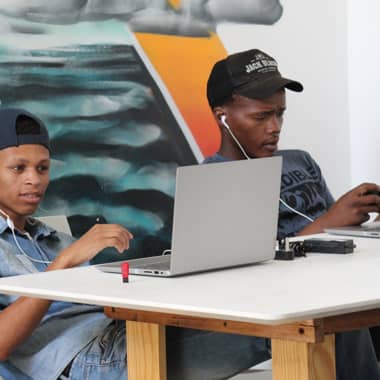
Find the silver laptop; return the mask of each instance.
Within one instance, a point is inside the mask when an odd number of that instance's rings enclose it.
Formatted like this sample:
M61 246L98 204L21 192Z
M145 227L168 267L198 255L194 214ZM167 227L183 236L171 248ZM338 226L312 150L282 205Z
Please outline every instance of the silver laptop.
M379 220L374 222L368 223L356 226L350 226L330 228L325 228L325 232L332 234L350 236L365 237L380 238L380 224Z
M277 230L282 157L269 158L177 167L171 254L138 259L128 260L131 274L161 276L172 276L256 263L274 258ZM120 273L121 261L96 265L103 271Z

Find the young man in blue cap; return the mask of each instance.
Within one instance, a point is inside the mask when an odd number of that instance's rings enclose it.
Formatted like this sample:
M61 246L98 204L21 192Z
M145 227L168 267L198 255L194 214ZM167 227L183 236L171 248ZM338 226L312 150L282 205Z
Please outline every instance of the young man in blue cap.
M85 264L105 247L115 247L120 253L128 248L132 234L123 226L112 224L97 224L75 242L71 237L53 230L30 216L37 208L43 197L49 182L50 150L48 134L43 122L25 110L0 108L0 277L63 269ZM52 380L61 379L82 380L86 378L93 380L127 378L125 351L126 346L124 323L113 321L105 317L101 307L22 297L0 295L0 376L7 380L18 379ZM265 341L250 337L176 328L167 328L168 379L217 379L226 378L265 359L267 355Z
M371 183L361 184L335 201L328 188L318 165L307 152L299 150L288 150L278 151L278 144L286 106L286 89L298 92L303 90L302 84L282 76L274 59L263 51L254 49L230 55L215 64L210 74L207 85L207 98L221 132L221 142L218 152L213 156L206 158L205 163L268 157L280 155L283 159L278 231L278 238L323 232L325 228L331 227L360 224L368 220L370 212L379 212L380 204L380 197L374 193L379 191L379 185ZM338 380L380 379L380 373L368 330L336 334L336 359Z

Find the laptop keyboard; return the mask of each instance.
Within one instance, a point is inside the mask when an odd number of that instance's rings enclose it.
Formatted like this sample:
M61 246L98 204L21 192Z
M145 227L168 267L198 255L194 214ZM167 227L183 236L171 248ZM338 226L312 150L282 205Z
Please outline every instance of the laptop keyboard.
M170 262L163 262L159 263L152 264L149 266L146 267L151 267L152 269L161 270L169 270L170 268Z
M362 228L368 231L371 231L380 232L380 222L373 222L371 223L370 223L366 225L362 225Z
M170 268L170 261L169 256L168 258L164 258L166 259L162 261L155 261L143 263L140 263L136 265L137 268L146 269L165 270L169 270Z

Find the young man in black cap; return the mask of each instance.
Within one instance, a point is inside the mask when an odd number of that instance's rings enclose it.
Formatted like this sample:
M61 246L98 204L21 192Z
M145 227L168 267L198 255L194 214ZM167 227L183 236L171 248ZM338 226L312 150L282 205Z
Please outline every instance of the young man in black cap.
M283 159L278 231L278 238L323 232L323 228L359 224L368 220L370 212L378 212L380 207L380 197L372 193L380 190L377 184L365 183L358 186L335 201L328 188L318 165L307 152L299 150L277 150L286 104L285 88L299 93L304 89L301 83L283 77L279 72L276 61L267 54L257 49L253 49L231 55L215 64L210 74L207 85L207 98L221 132L221 142L219 150L214 156L206 158L205 163L268 157L280 155ZM380 379L380 374L368 330L352 332L336 335L337 375L338 380Z
M279 155L283 157L283 165L278 237L316 233L323 232L324 228L359 224L369 220L369 212L378 212L380 207L380 197L372 193L380 190L377 184L365 183L358 186L344 195L335 202L326 184L318 165L307 152L299 150L277 150L284 115L286 108L286 98L285 89L299 92L303 90L301 83L282 77L278 70L276 60L259 50L250 50L240 53L234 54L216 63L211 72L207 85L207 97L221 132L221 143L218 153L206 159L206 162L214 162L252 158L268 157Z
M132 235L126 228L113 224L97 224L75 242L71 237L53 230L30 216L37 208L42 199L49 182L50 150L48 134L43 122L25 110L0 108L0 277L63 269L85 264L105 247L115 247L120 253L128 248ZM116 380L127 378L125 355L125 324L106 318L101 307L4 295L0 295L0 376L6 380L46 380L67 379ZM168 380L217 379L226 378L263 360L268 356L264 339L167 327Z

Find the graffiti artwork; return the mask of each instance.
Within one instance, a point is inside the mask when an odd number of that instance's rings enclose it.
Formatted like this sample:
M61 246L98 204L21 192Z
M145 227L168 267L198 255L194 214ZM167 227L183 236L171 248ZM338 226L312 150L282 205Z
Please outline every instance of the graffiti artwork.
M215 31L219 21L272 24L282 16L282 5L276 0L234 1L233 8L230 1L224 0L145 1L141 0L72 0L68 1L48 0L2 0L0 4L0 98L2 106L22 107L38 115L47 125L52 141L52 159L51 184L37 215L67 215L74 236L80 236L96 222L119 223L128 227L135 236L130 250L121 257L113 250L104 251L96 260L101 261L161 254L162 250L170 247L172 215L176 168L180 165L197 164L215 145L216 136L204 95L205 78L213 62L226 52Z

